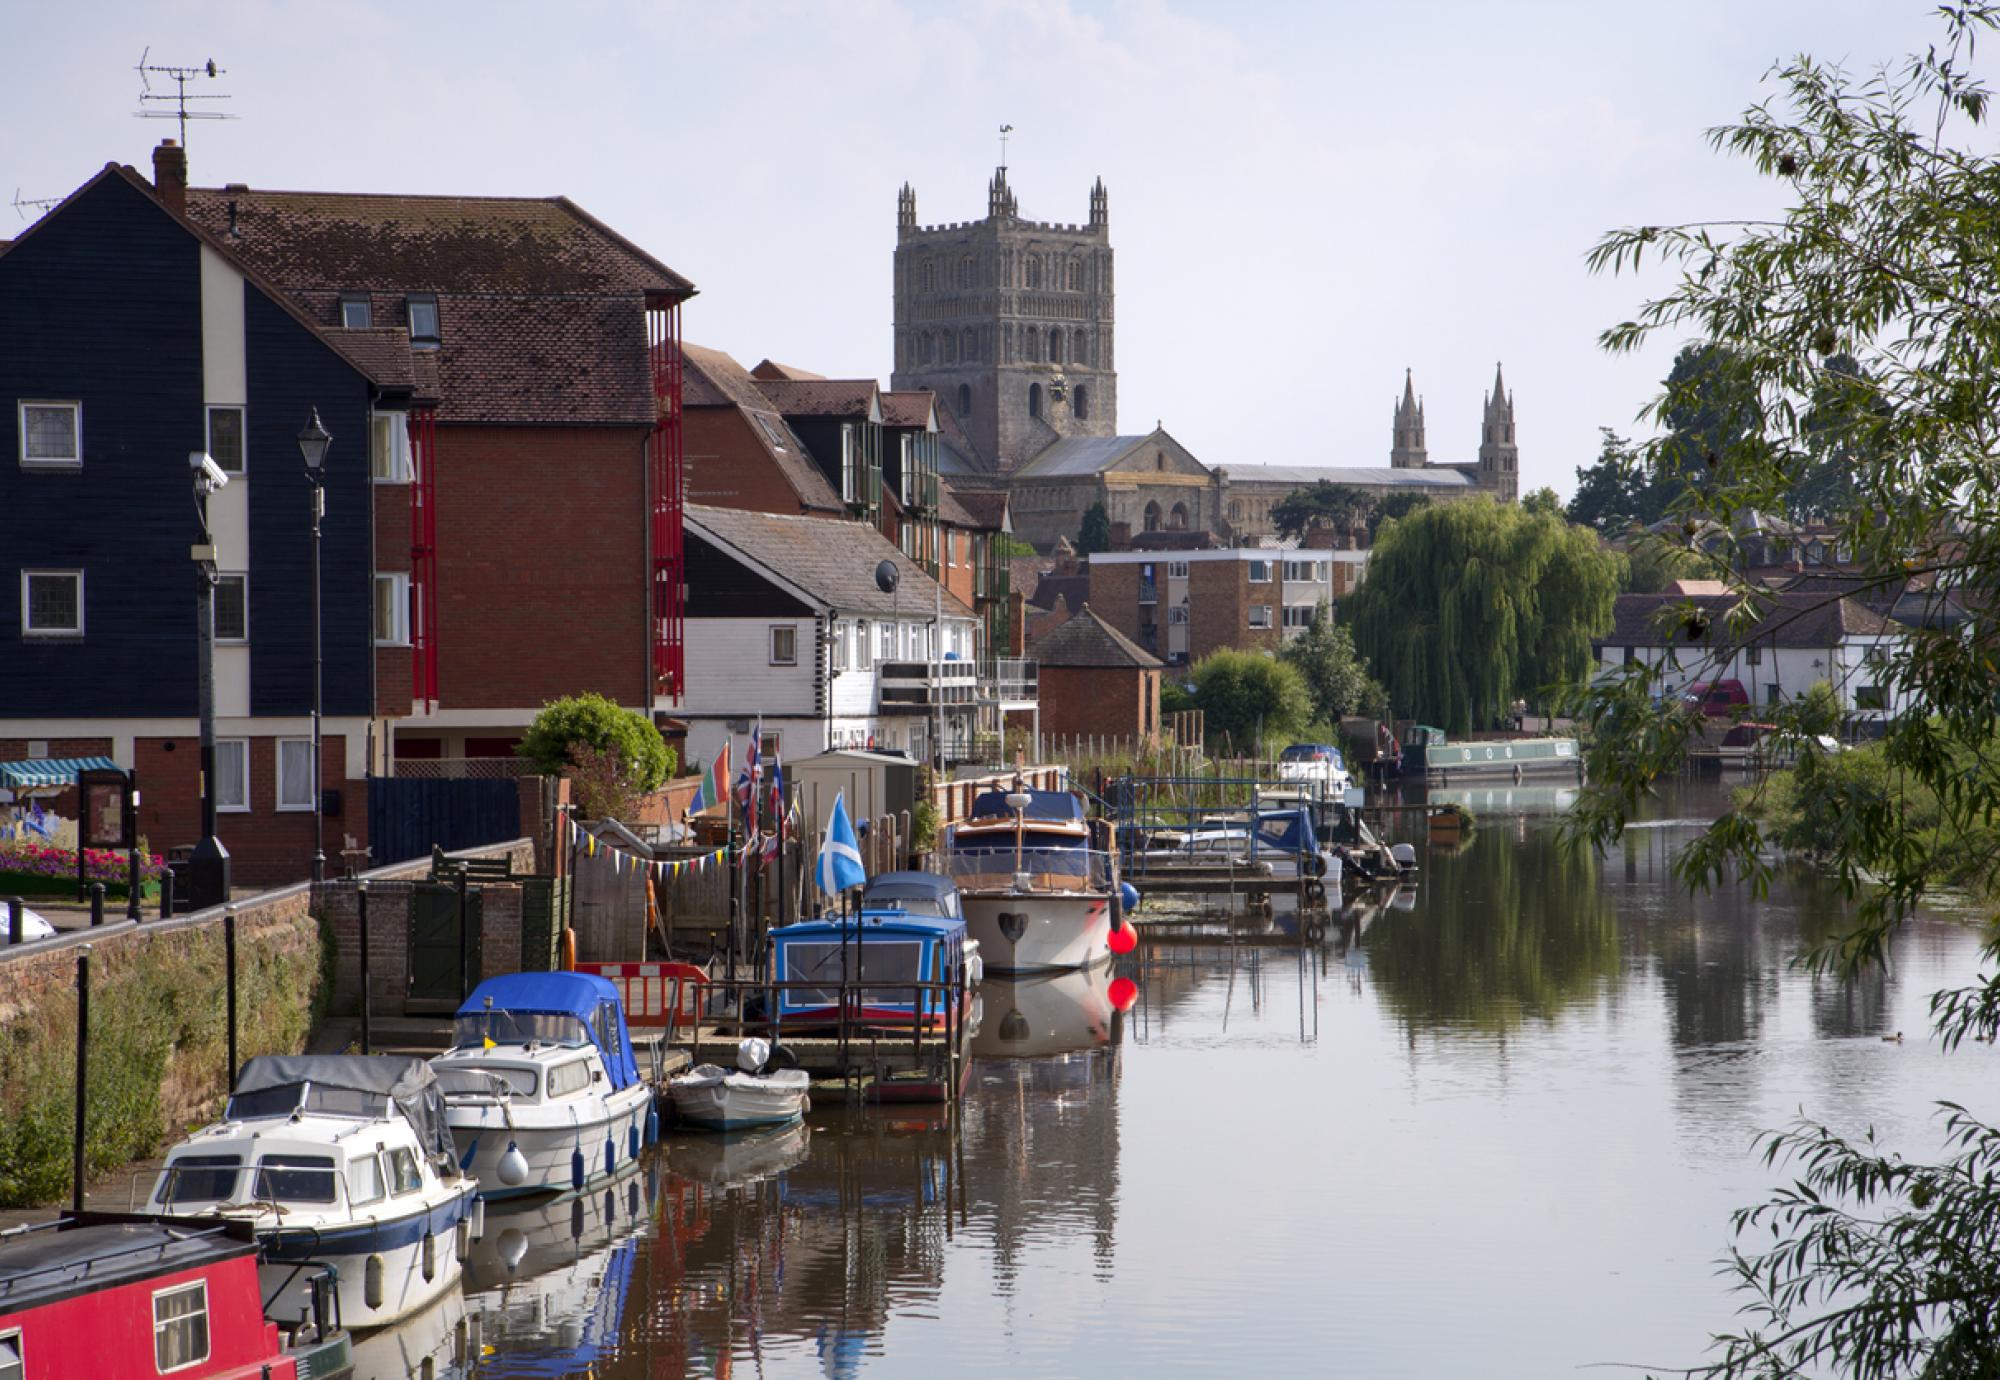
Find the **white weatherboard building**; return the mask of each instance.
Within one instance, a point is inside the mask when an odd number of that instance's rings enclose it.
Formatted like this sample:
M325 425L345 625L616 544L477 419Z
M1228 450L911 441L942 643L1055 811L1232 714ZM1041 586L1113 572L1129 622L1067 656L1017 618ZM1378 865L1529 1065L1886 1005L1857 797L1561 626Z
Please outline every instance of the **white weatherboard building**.
M926 761L933 731L942 731L950 760L969 750L985 692L975 657L975 614L874 529L860 522L689 505L685 521L688 580L685 693L679 716L688 723L687 750L691 760L709 762L727 738L751 732L761 718L765 752L794 760L836 748L900 749ZM887 560L898 572L894 593L881 590L876 571Z
M1858 720L1885 719L1910 706L1910 696L1887 683L1884 663L1903 647L1905 627L1854 600L1826 593L1773 594L1753 603L1754 622L1732 628L1729 614L1740 604L1735 595L1630 594L1617 599L1613 627L1597 644L1600 666L1608 671L1632 663L1663 667L1662 693L1676 693L1698 682L1739 681L1755 706L1773 706L1799 696L1819 681L1832 685L1845 715Z

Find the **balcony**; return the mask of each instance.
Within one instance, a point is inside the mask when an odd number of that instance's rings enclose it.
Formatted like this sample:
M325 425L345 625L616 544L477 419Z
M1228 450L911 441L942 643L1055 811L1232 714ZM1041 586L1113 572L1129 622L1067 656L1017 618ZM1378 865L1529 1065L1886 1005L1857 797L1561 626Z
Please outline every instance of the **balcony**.
M1004 708L1033 708L1038 696L1038 662L1022 659L997 659L979 663L963 660L926 661L892 660L876 664L879 711L886 714L928 714L934 709L973 708L982 705L998 705Z
M1140 582L1137 602L1141 605L1156 605L1159 601L1159 594L1157 582L1149 580Z
M982 699L1003 709L1028 709L1036 706L1038 699L1038 662L1032 659L1003 658L984 661L980 667L980 690Z

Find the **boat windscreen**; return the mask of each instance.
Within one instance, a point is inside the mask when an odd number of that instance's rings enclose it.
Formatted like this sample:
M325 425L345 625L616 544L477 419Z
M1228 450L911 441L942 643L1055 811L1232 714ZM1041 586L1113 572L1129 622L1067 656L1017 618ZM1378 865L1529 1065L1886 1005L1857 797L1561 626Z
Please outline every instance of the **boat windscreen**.
M863 944L813 941L791 941L779 945L780 978L787 982L826 982L824 987L786 989L783 1004L790 1009L837 1004L844 971L849 984L859 979L867 985L860 998L869 1006L896 1002L895 994L875 989L876 983L914 982L922 980L920 940L899 941L871 938Z
M331 1087L308 1082L286 1084L235 1093L229 1098L225 1115L228 1121L290 1115L294 1110L317 1115L378 1120L389 1115L389 1099L387 1095L340 1087Z
M564 1046L580 1046L593 1042L592 1034L582 1021L572 1014L498 1010L459 1015L455 1022L454 1048L483 1048L488 1040L497 1045L522 1045L532 1042Z
M331 1157L293 1154L272 1154L259 1160L254 1197L260 1200L300 1203L332 1203L336 1200L335 1163Z
M238 1154L214 1155L183 1155L170 1160L163 1170L156 1196L161 1205L219 1202L233 1197L243 1161Z

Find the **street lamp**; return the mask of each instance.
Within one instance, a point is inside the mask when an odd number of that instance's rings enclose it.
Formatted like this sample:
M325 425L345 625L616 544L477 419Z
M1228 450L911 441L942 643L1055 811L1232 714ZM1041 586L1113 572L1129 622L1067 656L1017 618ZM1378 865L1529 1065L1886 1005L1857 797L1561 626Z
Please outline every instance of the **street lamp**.
M324 882L325 858L323 834L324 824L322 781L322 665L320 539L324 509L325 458L332 439L321 423L314 406L309 422L297 437L312 495L311 549L312 553L312 625L313 651L311 773L315 847L311 880L316 884Z
M217 553L208 519L208 499L228 483L228 475L203 451L189 454L200 539L189 552L197 568L197 696L202 835L189 860L189 909L200 910L227 903L231 890L230 855L217 836L213 665L214 591L220 580Z

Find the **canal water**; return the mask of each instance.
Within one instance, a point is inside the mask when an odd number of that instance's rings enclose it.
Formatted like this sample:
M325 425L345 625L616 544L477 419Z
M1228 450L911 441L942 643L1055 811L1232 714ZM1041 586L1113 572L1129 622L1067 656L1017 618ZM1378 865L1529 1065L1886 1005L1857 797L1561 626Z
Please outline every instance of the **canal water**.
M1672 1368L1698 1361L1735 1306L1716 1269L1732 1212L1776 1181L1752 1149L1756 1134L1806 1113L1918 1155L1937 1151L1940 1098L1995 1117L1995 1050L1971 1043L1947 1058L1928 1034L1926 996L1977 972L1977 936L1951 918L1923 918L1899 935L1889 967L1852 983L1813 975L1795 963L1804 946L1844 922L1840 901L1808 875L1784 877L1762 901L1739 887L1692 899L1672 883L1669 858L1721 805L1716 787L1686 787L1598 862L1558 849L1547 792L1485 803L1469 845L1428 852L1419 888L1356 907L1316 945L1284 942L1285 915L1237 943L1150 944L1123 967L1142 993L1129 1014L1113 1016L1103 975L986 986L973 1089L960 1109L818 1110L804 1127L754 1139L677 1137L610 1191L522 1213L490 1215L461 1299L364 1344L358 1376L1009 1376L1274 1374L1558 1376L1601 1362Z

